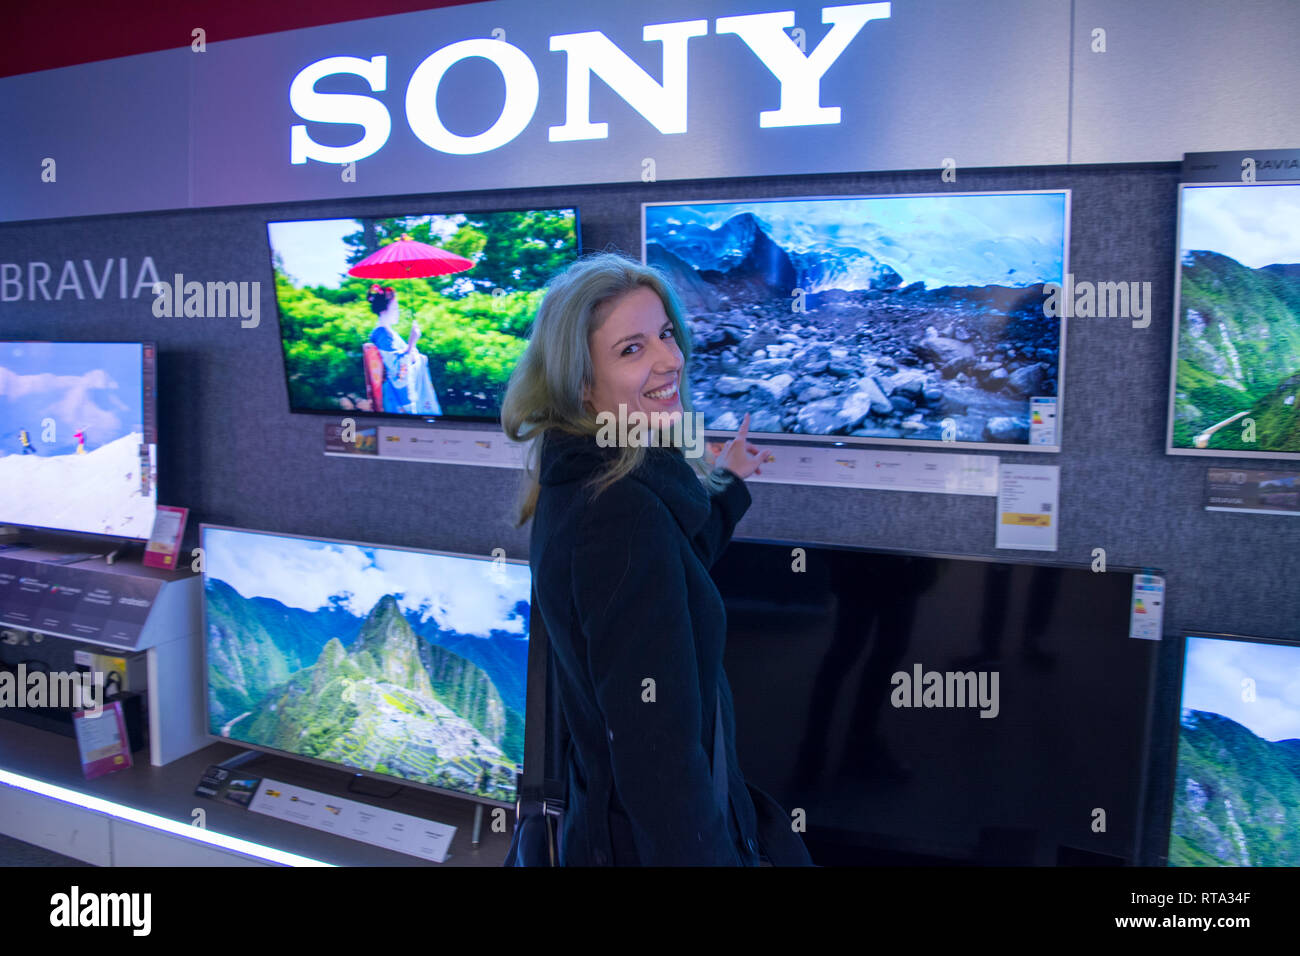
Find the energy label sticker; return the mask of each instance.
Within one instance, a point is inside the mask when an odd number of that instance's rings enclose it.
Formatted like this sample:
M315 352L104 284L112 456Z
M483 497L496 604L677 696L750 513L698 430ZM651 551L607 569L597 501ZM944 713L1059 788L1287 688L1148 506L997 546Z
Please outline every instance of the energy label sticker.
M1130 638L1150 640L1161 640L1165 586L1164 577L1136 574L1133 580L1133 590L1130 623Z

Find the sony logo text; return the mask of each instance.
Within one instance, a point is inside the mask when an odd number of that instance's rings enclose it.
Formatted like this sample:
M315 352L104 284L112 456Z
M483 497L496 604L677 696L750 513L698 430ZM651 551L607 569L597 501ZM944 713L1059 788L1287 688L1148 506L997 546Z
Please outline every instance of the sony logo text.
M404 104L407 122L413 134L431 149L448 154L471 155L498 149L515 139L532 121L539 102L540 84L535 64L523 49L503 39L471 38L445 45L417 64L407 84ZM549 50L566 54L565 123L548 127L549 142L608 139L608 124L590 119L590 87L594 74L664 136L687 132L689 40L709 35L708 19L644 25L643 40L662 44L662 80L661 84L599 30L550 36ZM870 20L890 18L890 2L875 2L823 7L822 22L832 27L813 49L806 53L785 30L796 25L793 10L717 18L712 26L717 35L735 35L780 83L780 108L758 112L759 126L764 128L839 124L840 107L820 105L821 79ZM296 73L289 87L290 106L297 116L309 122L360 125L365 133L352 145L328 146L313 140L304 124L290 127L290 162L295 165L311 160L342 165L374 155L387 143L393 126L389 108L378 98L361 94L317 92L316 83L338 73L360 76L375 94L388 91L388 57L330 56L312 63ZM484 131L470 136L453 133L442 124L437 107L438 90L447 71L463 59L481 57L496 66L504 80L505 96L499 113Z

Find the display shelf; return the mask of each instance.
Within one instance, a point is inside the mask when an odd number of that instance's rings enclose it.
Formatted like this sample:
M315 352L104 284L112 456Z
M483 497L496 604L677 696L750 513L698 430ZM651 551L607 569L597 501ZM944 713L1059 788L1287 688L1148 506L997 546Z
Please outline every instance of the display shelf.
M205 745L208 740L204 724L201 634L201 577L188 569L172 571L144 566L137 551L110 564L100 555L65 565L55 561L89 550L93 553L108 549L103 542L86 542L24 529L21 535L32 547L0 553L0 625L19 628L81 644L129 652L145 652L147 675L147 704L151 763L160 767Z
M238 746L217 742L160 767L144 763L88 782L82 777L76 743L70 738L9 722L0 727L0 833L97 865L275 866L280 865L393 866L501 866L510 844L514 813L507 809L507 833L490 832L491 808L487 810L479 846L471 844L475 802L409 788L386 800L346 791L352 774L262 753L239 769L251 776L265 776L456 826L447 862L438 864L258 814L231 804L196 796L194 790L205 768L243 752ZM196 808L206 812L205 830L192 825ZM370 782L377 791L387 784Z

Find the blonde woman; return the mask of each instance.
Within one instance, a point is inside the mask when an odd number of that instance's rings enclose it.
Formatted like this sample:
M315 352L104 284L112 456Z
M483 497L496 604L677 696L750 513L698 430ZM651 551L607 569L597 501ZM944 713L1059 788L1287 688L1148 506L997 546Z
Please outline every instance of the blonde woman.
M600 413L691 414L687 382L691 345L678 298L659 271L608 252L579 260L551 282L503 401L504 432L515 441L531 441L518 524L532 520L530 557L537 602L550 637L558 695L571 740L563 765L568 794L560 842L561 865L812 865L787 813L766 793L746 783L736 757L732 696L722 665L726 631L725 608L708 571L752 500L743 481L760 466L759 450L746 440L748 418L712 462L686 456L681 447L601 447Z

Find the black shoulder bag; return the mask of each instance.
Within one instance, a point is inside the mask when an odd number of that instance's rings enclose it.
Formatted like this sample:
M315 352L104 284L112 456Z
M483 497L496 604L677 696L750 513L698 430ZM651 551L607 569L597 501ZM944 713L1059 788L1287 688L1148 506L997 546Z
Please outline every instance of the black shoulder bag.
M561 825L565 808L566 781L561 779L569 737L558 696L548 693L552 685L552 666L548 637L539 607L534 583L530 606L529 651L526 683L525 746L523 773L517 775L516 828L503 866L538 867L559 866L559 846Z

